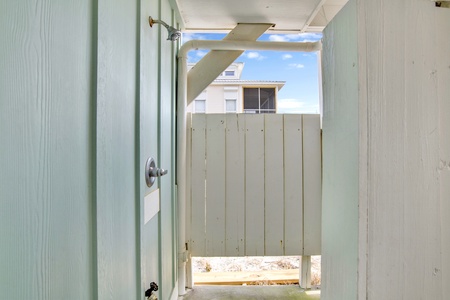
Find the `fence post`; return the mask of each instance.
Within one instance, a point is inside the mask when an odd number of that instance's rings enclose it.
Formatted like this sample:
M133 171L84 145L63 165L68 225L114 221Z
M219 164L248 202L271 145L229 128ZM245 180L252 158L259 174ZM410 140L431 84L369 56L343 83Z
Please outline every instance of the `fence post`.
M310 289L311 287L311 256L301 256L300 275L300 287L304 288L305 289Z

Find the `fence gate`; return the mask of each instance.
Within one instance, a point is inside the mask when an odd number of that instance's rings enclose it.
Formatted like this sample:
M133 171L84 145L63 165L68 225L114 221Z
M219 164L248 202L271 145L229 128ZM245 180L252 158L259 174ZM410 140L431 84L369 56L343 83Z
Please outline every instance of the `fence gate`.
M248 114L191 114L188 119L191 125L188 129L188 198L186 231L189 251L192 256L270 256L293 255L319 255L321 246L321 135L319 115L265 114L252 115Z

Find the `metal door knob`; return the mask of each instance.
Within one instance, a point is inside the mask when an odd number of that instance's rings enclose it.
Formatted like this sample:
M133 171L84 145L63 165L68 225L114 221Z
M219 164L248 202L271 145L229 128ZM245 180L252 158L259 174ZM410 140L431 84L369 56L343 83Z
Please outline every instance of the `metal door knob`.
M148 187L151 187L154 183L156 179L156 177L160 177L167 174L169 170L161 169L156 167L154 159L151 157L147 160L145 168L145 176L146 182Z

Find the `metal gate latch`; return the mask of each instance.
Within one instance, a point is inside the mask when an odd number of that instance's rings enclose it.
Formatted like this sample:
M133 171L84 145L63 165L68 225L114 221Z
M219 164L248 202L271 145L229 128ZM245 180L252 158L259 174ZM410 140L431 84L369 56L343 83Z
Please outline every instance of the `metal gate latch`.
M151 282L150 285L150 290L149 288L146 292L145 290L145 297L149 298L153 300L153 299L157 299L157 296L152 294L154 291L158 291L158 286L155 282Z
M156 179L156 177L160 177L167 174L169 170L161 169L156 167L154 159L151 157L147 160L145 168L145 176L146 182L148 187L151 187L154 183Z

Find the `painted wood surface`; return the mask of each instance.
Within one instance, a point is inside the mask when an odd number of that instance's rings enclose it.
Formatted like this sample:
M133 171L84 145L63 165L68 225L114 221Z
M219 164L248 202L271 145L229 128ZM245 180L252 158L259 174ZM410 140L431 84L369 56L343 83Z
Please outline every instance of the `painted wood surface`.
M97 160L97 253L98 275L98 299L109 299L137 298L140 293L137 287L139 273L136 269L138 260L136 214L136 201L138 197L135 183L138 179L135 168L135 154L138 143L134 133L136 129L136 75L137 33L136 18L137 8L135 2L119 1L112 3L105 1L98 1L98 39L97 80L97 131L96 136Z
M264 205L264 157L265 153L264 142L264 118L255 115L249 116L245 115L245 122L246 126L245 137L246 144L245 153L245 216L245 255L264 255L265 231L265 223L264 216L265 212Z
M159 184L161 188L161 200L160 246L161 256L159 262L161 269L159 299L171 299L173 292L177 295L177 291L174 292L176 280L178 256L176 233L175 197L173 188L175 185L175 125L175 121L176 52L177 44L167 40L166 29L159 25L159 39L160 51L158 60L160 73L159 82L159 93L158 97L159 111L158 122L160 126L158 135L159 155L159 167L169 170L170 173L164 176L159 179ZM160 1L160 14L159 19L166 20L173 26L178 27L174 18L173 11L168 1ZM152 15L153 11L151 13L142 17L142 23L145 28L149 28L146 20L148 15ZM154 26L150 31L156 29ZM149 284L150 280L144 283Z
M283 115L277 114L268 114L264 116L265 143L264 147L265 151L264 160L264 218L265 222L264 231L265 240L264 245L264 252L266 256L275 255L279 255L284 253L284 199L284 163L283 120ZM249 170L250 174L254 173Z
M159 45L160 38L159 33L148 26L148 15L152 15L160 10L160 1L141 1L140 6L139 30L140 38L139 61L139 71L140 75L139 82L139 117L140 115L138 131L140 136L139 145L139 170L138 177L139 183L140 199L144 199L160 188L160 196L158 200L160 205L160 212L156 215L147 223L139 225L141 242L140 249L140 264L142 267L140 274L139 286L142 291L148 289L149 283L153 281L158 283L160 287L159 295L164 286L161 283L162 273L160 267L160 262L162 254L160 246L160 228L162 205L161 199L166 192L159 184L159 180L150 188L146 185L145 180L142 176L144 173L145 163L149 157L153 157L158 167L162 167L160 164L161 160L160 147L158 137L160 130L159 119L159 98L160 84L159 80L155 80L155 70L159 69L159 64L161 52ZM170 168L165 166L162 168ZM140 205L142 207L142 201Z
M206 212L206 252L210 256L223 256L225 247L225 151L225 119L223 115L206 115L206 176L205 180L206 188L205 206ZM210 155L217 159L209 159Z
M448 284L443 277L450 265L443 265L443 258L450 255L443 251L448 239L443 240L440 232L443 224L449 224L440 206L450 200L450 194L440 196L440 185L449 185L439 177L440 151L440 139L448 140L448 130L441 131L440 109L448 105L449 98L441 98L448 94L449 84L438 87L438 81L447 79L450 71L448 40L450 21L450 9L435 7L434 3L415 0L402 3L396 2L386 6L378 6L368 2L361 6L361 12L370 11L365 28L359 36L367 51L364 57L367 63L365 72L361 80L367 87L368 144L377 146L368 148L367 171L369 180L367 186L368 219L367 223L368 249L367 275L368 281L367 294L370 299L396 298L448 299ZM377 16L382 16L385 26L376 31L370 28L375 24ZM397 288L383 288L394 282ZM444 122L450 116L448 112L441 118ZM444 64L448 67L445 71L440 67ZM413 287L421 288L413 291ZM376 274L386 274L381 277Z
M31 6L15 1L3 1L0 10L0 141L0 183L0 291L4 299L140 299L150 280L159 282L159 298L170 299L175 285L175 263L173 191L174 183L173 147L174 59L174 44L166 41L160 32L148 26L148 16L159 14L175 26L168 0L145 2L68 1L58 4L48 1L39 1ZM146 189L143 168L146 158L152 154L173 176L164 178L159 187L161 192L161 212L144 225L144 197L153 190ZM166 43L163 53L159 51L159 41ZM160 150L168 154L159 157Z
M285 115L205 114L193 114L191 131L190 204L190 223L187 231L192 256L219 256L280 255L300 255L304 253L303 249L305 213L311 212L308 225L311 231L308 236L311 245L309 251L320 255L321 167L320 159L321 155L319 116ZM306 173L312 178L308 182L308 205L303 210L304 168L305 162L302 150L304 143L308 143L309 161L306 166L317 169ZM305 116L308 130L304 135L302 120ZM225 236L225 245L222 244Z
M450 285L444 283L450 282L450 188L450 139L448 135L448 128L450 128L450 100L450 89L448 84L450 81L450 56L446 55L450 50L450 39L447 38L450 31L450 22L446 21L450 19L450 10L441 9L436 11L437 19L436 25L437 29L436 41L439 41L439 49L434 49L440 52L438 57L441 63L436 64L436 69L438 73L437 82L437 95L439 99L439 120L440 124L439 129L440 134L439 137L439 167L438 169L440 193L441 234L442 256L442 276L443 288L442 295L450 295Z
M284 192L285 206L284 210L285 250L285 255L298 255L298 248L303 249L303 218L299 218L303 213L303 154L302 156L303 149L302 116L293 114L291 115L285 114L284 119L284 182L285 188Z
M225 115L206 115L206 176L205 180L206 188L205 206L206 208L206 252L208 256L223 256L225 252L225 211L226 213L225 201Z
M226 163L225 170L226 174L225 183L225 198L226 210L225 215L226 221L225 255L233 256L237 253L245 253L245 162L245 119L242 115L232 114L226 114L226 139L225 159Z
M450 87L450 46L448 35L450 28L450 9L437 8L433 2L421 1L384 1L378 2L359 0L349 2L346 8L336 17L325 31L324 42L324 120L323 124L324 162L324 228L322 266L323 282L322 299L447 299L450 291L448 284L450 267L449 208L450 195L448 169L449 145L448 130ZM344 232L345 248L332 235ZM346 175L347 180L340 179L337 174ZM349 195L342 193L343 189L353 192ZM346 153L339 151L344 145L347 149ZM345 211L339 209L338 205L345 207ZM348 116L359 116L352 120Z
M92 18L95 13L92 1L68 1L61 3L50 1L39 1L31 5L27 2L6 0L1 2L0 17L0 234L0 299L64 299L69 295L76 299L95 299L96 272L95 233L95 149L92 143L95 128L91 127L95 105L93 98L95 71L91 64L96 45L93 29L95 25Z
M344 300L357 299L357 288L358 280L364 281L364 278L358 278L358 189L358 149L359 145L358 120L359 105L358 96L358 72L357 29L356 2L350 0L324 31L323 55L322 59L323 71L323 135L322 139L323 147L323 168L322 249L322 284L321 299Z
M193 118L192 119L191 144L191 156L190 181L192 186L196 186L197 188L190 191L190 205L191 216L187 218L190 222L191 233L190 238L190 248L192 253L206 253L206 220L205 193L206 187L205 183L206 173L206 118L204 114L200 114ZM195 227L195 231L191 229Z
M303 115L303 138L305 142L303 144L303 208L305 212L303 219L303 254L308 256L321 254L321 239L316 237L321 236L322 210L321 202L316 199L322 199L322 161L321 140L320 115Z

